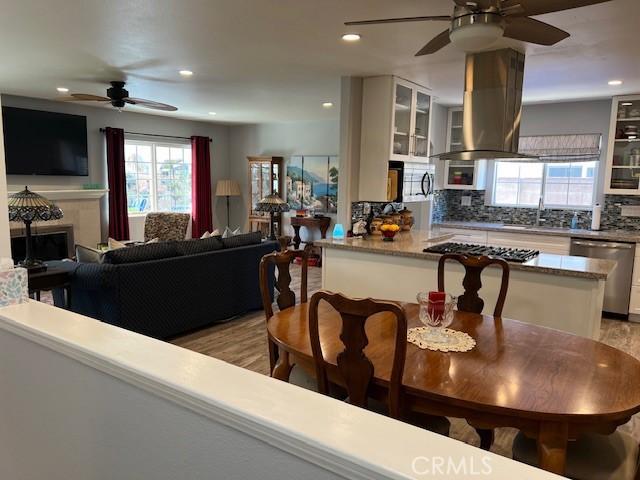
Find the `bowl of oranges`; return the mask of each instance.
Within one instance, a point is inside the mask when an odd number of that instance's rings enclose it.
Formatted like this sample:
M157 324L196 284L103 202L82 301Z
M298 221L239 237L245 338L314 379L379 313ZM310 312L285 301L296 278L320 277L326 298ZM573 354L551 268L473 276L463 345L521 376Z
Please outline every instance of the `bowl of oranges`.
M395 235L399 232L401 228L396 224L382 224L379 228L383 236L383 241L393 241Z

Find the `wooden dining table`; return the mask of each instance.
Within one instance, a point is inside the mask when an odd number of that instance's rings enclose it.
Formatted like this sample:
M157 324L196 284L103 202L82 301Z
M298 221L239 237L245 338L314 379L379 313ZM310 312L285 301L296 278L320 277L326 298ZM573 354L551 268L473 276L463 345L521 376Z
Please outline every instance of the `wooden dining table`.
M409 342L403 378L404 409L435 415L463 418L475 429L493 429L499 427L514 427L537 441L539 467L561 475L565 472L567 443L586 433L611 434L640 410L640 361L621 351L600 342L551 329L504 318L461 312L457 312L450 328L465 332L475 339L477 345L469 352L441 352L422 349ZM277 345L280 354L272 375L287 382L293 363L313 373L313 361L308 326L308 304L304 303L276 313L268 320L267 328L270 339ZM368 344L364 352L374 365L372 395L384 400L393 356L395 322L387 312L370 317L366 326ZM342 383L335 368L337 356L344 348L339 338L342 323L339 314L324 302L319 304L319 330L323 356L333 369L328 370L330 380L338 384ZM420 325L418 304L401 303L405 310L409 328Z

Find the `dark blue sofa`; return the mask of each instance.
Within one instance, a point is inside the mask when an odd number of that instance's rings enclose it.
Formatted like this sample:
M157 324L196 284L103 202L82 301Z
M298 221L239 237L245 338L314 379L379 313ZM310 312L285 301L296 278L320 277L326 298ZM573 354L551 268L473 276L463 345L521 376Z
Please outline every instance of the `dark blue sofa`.
M53 261L47 263L53 268L61 268L72 272L71 297L71 307L72 311L155 338L168 338L215 323L221 322L249 311L263 308L259 286L259 264L261 257L279 248L277 242L267 241L258 244L221 249L194 254L185 254L152 260L118 264L102 263L79 263L67 261ZM58 289L54 294L54 302L58 307L64 304L64 293Z

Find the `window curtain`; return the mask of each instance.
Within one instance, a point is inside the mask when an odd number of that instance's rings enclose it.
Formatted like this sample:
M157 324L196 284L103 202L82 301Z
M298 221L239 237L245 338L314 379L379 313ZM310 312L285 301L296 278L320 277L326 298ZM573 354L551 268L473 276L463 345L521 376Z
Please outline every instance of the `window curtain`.
M597 161L600 159L601 151L601 134L569 134L561 135L520 136L518 153L529 154L540 157L541 161L548 162L574 162Z
M199 238L204 233L213 231L212 220L211 174L210 161L210 139L206 137L191 136L192 162L192 234L193 238Z
M129 240L129 227L126 188L125 160L124 141L124 129L107 127L105 131L107 156L109 195L109 236L117 240Z

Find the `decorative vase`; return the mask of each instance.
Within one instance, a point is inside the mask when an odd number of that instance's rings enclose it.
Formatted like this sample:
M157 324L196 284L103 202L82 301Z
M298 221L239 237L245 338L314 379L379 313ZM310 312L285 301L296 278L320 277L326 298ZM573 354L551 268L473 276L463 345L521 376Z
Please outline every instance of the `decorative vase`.
M393 241L395 236L397 233L397 231L393 230L382 230L381 232L383 236L383 240L386 241Z
M405 207L404 209L399 212L401 216L401 229L404 231L410 231L414 224L414 218L412 212Z

